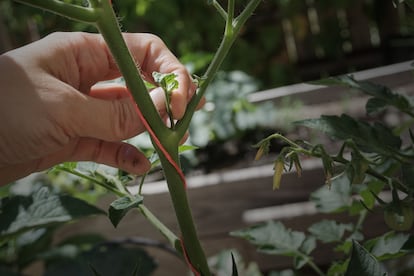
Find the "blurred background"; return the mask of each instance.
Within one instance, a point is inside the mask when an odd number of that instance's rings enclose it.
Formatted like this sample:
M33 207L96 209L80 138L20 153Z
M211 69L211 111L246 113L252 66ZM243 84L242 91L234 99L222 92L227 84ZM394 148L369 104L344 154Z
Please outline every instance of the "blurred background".
M319 105L333 93L312 93L313 106L309 106L309 100L299 97L290 97L286 91L302 91L303 87L293 85L326 77L380 67L414 59L414 13L405 5L396 5L390 0L268 0L262 2L255 13L248 21L206 94L208 102L203 109L195 114L191 126L189 143L196 146L197 150L184 153L182 163L187 174L192 174L194 183L203 182L208 188L192 189L189 194L197 205L193 210L209 255L224 248L237 247L245 257L258 260L262 268L286 267L289 261L258 257L255 250L228 237L228 232L247 224L244 216L251 210L264 214L262 207L306 201L310 192L323 184L323 173L313 167L300 179L289 174L285 179L288 188L271 194L274 155L255 164L257 168L250 170L244 168L252 166L256 149L251 146L273 132L287 133L296 137L303 134L300 129L292 129L291 121L328 112L339 114L345 106L348 111L355 107L357 116L364 116L362 100L350 101L350 91L339 93L333 106ZM194 75L202 75L218 46L224 29L224 21L208 1L180 0L113 0L114 8L119 17L122 30L126 32L147 32L157 34ZM0 0L0 53L37 40L54 31L76 31L97 32L93 27L7 0ZM16 194L21 189L42 184L94 203L107 191L69 174L50 172L47 177L33 178L11 188ZM83 230L94 230L110 238L137 235L137 224L143 236L159 239L152 227L145 225L142 216L136 214L115 230L106 218L72 225L58 233L61 239ZM146 196L145 200L169 226L175 227L167 192L163 191ZM300 228L314 218L291 218L283 208L288 225ZM145 134L130 140L142 149L150 152L151 144ZM264 91L273 91L277 99L251 100ZM393 84L401 85L401 73L390 71L385 74L394 76ZM146 179L155 182L162 179L162 173L156 171ZM184 275L177 273L168 274L175 267L175 262L157 275ZM324 253L316 259L327 264L332 256ZM85 171L96 170L99 165L81 165ZM412 73L406 73L403 81L412 84ZM237 1L237 10L241 10L248 0ZM105 209L113 198L98 203ZM373 221L371 225L383 227L382 221ZM272 144L271 150L276 153L280 145ZM84 4L82 0L66 0L73 3ZM210 178L205 175L219 171L224 174L213 174ZM186 272L186 266L176 268ZM224 7L228 1L219 1ZM160 186L165 187L165 183L154 183ZM260 170L258 165L268 165ZM223 172L235 168L240 170Z
M413 19L408 16L410 10L404 5L393 6L393 0L344 0L340 1L318 0L273 0L262 2L255 14L249 21L227 59L222 69L228 71L240 70L256 79L260 90L298 82L316 79L325 76L369 68L405 60L413 55L413 41L410 35L414 26ZM160 36L171 50L196 74L202 73L216 49L223 31L224 21L212 6L207 5L207 1L179 0L175 1L159 0L125 0L113 2L120 19L122 30L129 32L149 32ZM0 52L28 43L54 31L82 31L97 32L94 28L62 18L58 16L16 3L10 0L2 0L0 4ZM240 9L247 1L236 1ZM73 0L67 1L82 4L82 0ZM227 1L219 1L225 6Z

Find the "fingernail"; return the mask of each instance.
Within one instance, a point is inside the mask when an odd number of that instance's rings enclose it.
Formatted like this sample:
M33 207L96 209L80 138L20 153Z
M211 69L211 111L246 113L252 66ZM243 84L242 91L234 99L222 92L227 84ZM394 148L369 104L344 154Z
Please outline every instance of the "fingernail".
M140 175L145 173L146 172L150 169L150 162L146 159L144 155L131 145L127 145L129 146L124 146L122 157L123 166L125 166L125 170L131 173Z

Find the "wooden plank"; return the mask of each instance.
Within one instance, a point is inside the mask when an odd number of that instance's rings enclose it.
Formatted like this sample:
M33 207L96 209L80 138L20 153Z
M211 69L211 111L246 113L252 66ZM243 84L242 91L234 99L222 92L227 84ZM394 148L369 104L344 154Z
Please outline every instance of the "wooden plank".
M345 95L349 95L349 89L335 86L336 87L329 87L302 83L261 91L254 93L249 96L249 101L253 103L258 103L268 101L272 101L276 103L280 103L284 97L291 97L295 99L298 99L306 105L320 104L340 100ZM399 63L361 71L351 74L358 80L366 80L380 84L389 86L390 88L397 89L414 83L412 69L412 62L410 61Z

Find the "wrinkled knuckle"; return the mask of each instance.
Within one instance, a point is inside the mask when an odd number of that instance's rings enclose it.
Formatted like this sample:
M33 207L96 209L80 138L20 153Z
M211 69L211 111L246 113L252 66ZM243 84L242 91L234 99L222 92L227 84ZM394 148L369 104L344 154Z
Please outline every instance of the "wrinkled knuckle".
M157 44L164 44L163 40L158 36L154 34L146 34L147 37L145 38L148 39L149 42Z
M97 142L95 146L91 152L90 160L95 161L93 162L98 162L100 159L101 155L103 151L104 143L105 142L101 140Z
M119 141L123 140L132 136L132 127L134 120L133 116L134 112L131 104L124 100L114 101L112 103L113 114L112 119L112 124L111 128L113 136L113 141Z

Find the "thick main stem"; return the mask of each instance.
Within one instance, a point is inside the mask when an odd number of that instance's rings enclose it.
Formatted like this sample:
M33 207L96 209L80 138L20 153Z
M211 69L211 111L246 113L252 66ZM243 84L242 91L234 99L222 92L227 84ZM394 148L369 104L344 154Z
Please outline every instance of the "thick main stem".
M164 156L160 155L161 164L162 164L170 193L170 195L176 214L178 223L180 228L184 246L184 250L183 254L187 254L191 265L196 270L204 276L211 276L208 266L205 254L199 240L193 219L184 184L178 172ZM171 155L178 164L178 150L174 153L170 151Z
M114 57L137 104L156 135L161 138L168 136L172 137L172 132L165 128L164 124L159 120L159 116L148 94L144 84L132 59L128 49L122 37L118 26L114 26L116 19L112 9L106 8L103 4L103 12L105 20L99 20L97 24L100 31L108 45ZM210 275L207 262L196 232L187 198L184 184L176 169L159 149L159 145L155 143L166 177L170 193L177 216L178 223L179 223L185 248L183 254L187 254L192 266L203 275ZM178 165L178 143L179 139L171 139L175 142L171 146L163 145ZM112 17L112 20L108 19Z
M101 13L96 24L99 30L108 46L131 93L135 101L149 125L154 132L158 137L167 136L169 131L169 130L164 124L154 105L145 85L139 73L138 69L122 35L116 16L109 2L110 1L102 1Z

